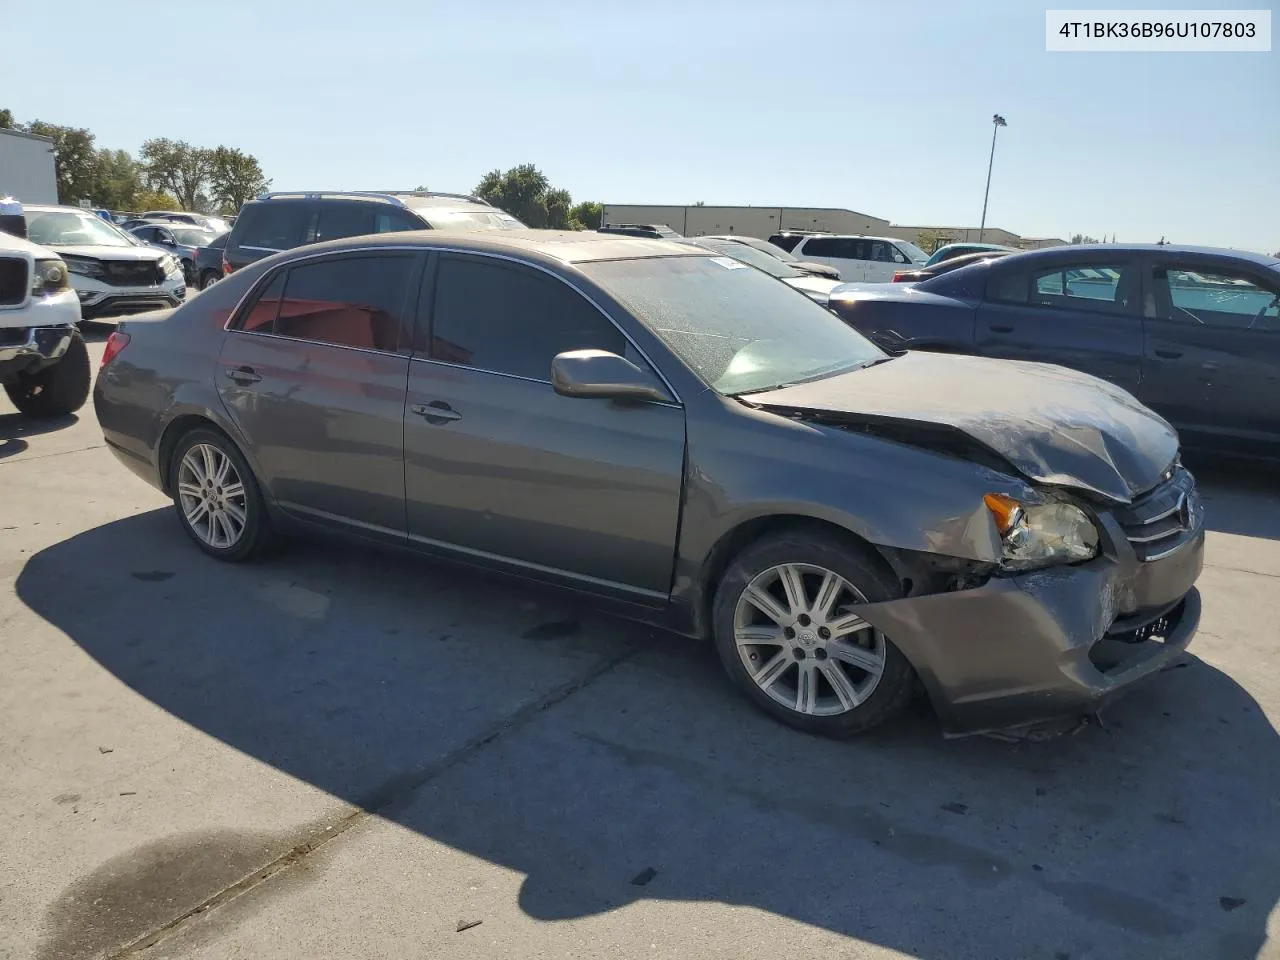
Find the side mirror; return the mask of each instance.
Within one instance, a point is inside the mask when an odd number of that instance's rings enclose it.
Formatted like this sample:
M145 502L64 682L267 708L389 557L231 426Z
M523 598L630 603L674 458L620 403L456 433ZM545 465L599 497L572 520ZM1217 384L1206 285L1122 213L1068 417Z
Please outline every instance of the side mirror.
M671 398L664 387L654 376L623 357L603 350L585 349L560 353L552 359L551 378L554 390L561 396L643 402L650 401L669 402Z

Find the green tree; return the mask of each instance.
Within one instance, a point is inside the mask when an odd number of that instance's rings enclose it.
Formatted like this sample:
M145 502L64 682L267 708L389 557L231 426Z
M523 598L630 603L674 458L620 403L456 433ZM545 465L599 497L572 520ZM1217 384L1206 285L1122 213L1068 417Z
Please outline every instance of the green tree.
M165 192L144 187L138 194L136 198L134 212L142 212L159 210L176 211L181 209L177 200Z
M1071 236L1070 243L1073 244L1095 244L1099 242L1097 239L1091 236L1090 236L1077 233Z
M92 201L99 181L99 156L94 144L94 136L87 129L66 127L37 120L25 125L26 132L51 138L54 142L56 175L59 199L61 203L75 204L84 199Z
M523 164L503 172L496 169L485 175L474 191L476 195L519 219L530 227L545 228L548 224L548 212L547 195L551 187L548 180L533 164Z
M593 230L597 229L602 225L603 207L599 202L584 201L574 206L570 212L570 217L584 228Z
M143 143L140 153L144 169L144 179L150 188L166 191L176 198L182 209L191 210L196 208L198 196L208 188L212 174L214 151L194 146L184 141L175 141L164 138L154 138Z
M547 190L545 197L547 213L547 227L553 229L583 229L582 224L572 218L572 198L567 190L559 189Z
M6 108L0 108L0 129L14 129L16 125L13 116L12 111Z
M98 151L98 180L91 200L95 205L114 210L131 211L140 209L138 198L144 188L141 167L126 150L110 150L105 148Z
M915 242L919 247L927 253L932 254L941 246L945 244L948 238L941 231L935 230L923 230L918 232Z
M258 160L236 148L220 146L213 150L210 178L213 199L219 204L222 211L231 214L237 213L242 205L267 190L271 181L265 177Z

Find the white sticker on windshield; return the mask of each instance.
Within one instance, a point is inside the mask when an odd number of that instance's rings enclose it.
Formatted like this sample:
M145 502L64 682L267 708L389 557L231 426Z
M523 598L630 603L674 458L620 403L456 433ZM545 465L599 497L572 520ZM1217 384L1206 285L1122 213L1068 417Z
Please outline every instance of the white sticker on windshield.
M727 269L738 269L745 268L746 264L729 257L712 257L711 261Z

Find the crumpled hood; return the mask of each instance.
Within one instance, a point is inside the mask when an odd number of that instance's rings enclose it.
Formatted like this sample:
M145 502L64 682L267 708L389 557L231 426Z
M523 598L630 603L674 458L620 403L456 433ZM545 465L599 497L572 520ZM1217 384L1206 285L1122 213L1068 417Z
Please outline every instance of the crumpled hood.
M821 414L848 415L853 422L917 422L957 429L1007 460L1027 478L1045 484L1082 488L1122 503L1155 486L1178 454L1178 435L1167 422L1123 390L1097 378L1055 365L910 351L904 355L867 368L816 381L750 395L748 401L764 406Z

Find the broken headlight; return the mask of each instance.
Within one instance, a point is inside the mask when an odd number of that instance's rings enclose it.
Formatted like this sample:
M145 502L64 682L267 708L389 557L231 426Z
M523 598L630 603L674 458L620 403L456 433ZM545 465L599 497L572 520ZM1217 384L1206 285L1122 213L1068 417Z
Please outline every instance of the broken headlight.
M1002 568L1011 571L1025 571L1054 565L1081 562L1097 555L1099 539L1097 528L1083 510L1069 502L1047 498L1040 502L1022 502L1003 494L986 494L984 501L991 514L1002 541Z
M60 258L36 259L33 264L31 291L31 296L35 297L51 295L68 289L69 285L68 271L65 263Z

